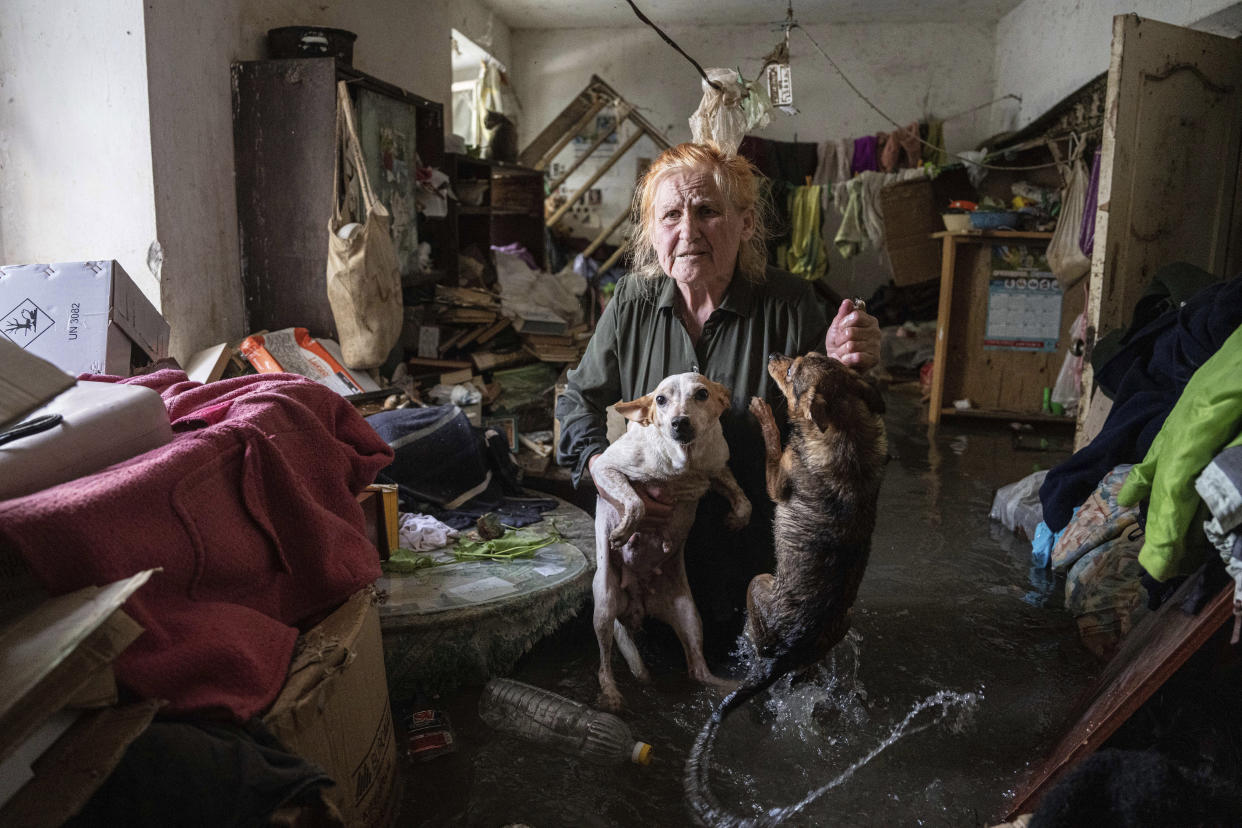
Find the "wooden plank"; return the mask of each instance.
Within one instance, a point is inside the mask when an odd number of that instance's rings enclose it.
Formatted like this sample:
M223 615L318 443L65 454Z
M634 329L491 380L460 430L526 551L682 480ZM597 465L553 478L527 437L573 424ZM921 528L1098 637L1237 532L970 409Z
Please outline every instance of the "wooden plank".
M1242 138L1242 47L1234 40L1141 18L1134 14L1114 17L1102 148L1095 239L1091 268L1087 339L1088 357L1097 338L1126 324L1136 303L1158 267L1173 261L1184 261L1225 277L1239 176L1239 145ZM1085 429L1089 413L1083 405L1075 445L1083 445L1095 436ZM1084 372L1084 388L1091 388L1093 374L1088 366Z
M1043 795L1076 763L1095 751L1196 651L1230 618L1234 586L1231 580L1196 616L1188 616L1180 610L1183 599L1194 588L1196 579L1192 577L1157 611L1144 617L1125 639L1103 672L1083 696L1064 736L1038 767L1013 801L1009 820L1034 811Z
M547 151L540 155L537 161L528 164L526 151L518 159L523 165L530 166L538 170L544 170L567 144L583 131L606 105L606 100L597 97L569 128L560 135ZM544 132L557 127L559 120L567 114L563 112ZM577 111L576 100L566 112ZM545 137L542 133L535 141L538 142ZM528 152L533 148L528 147Z
M546 220L546 226L552 227L613 165L642 137L646 134L643 130L635 130L635 132L603 162L579 189Z
M548 191L553 193L611 136L615 133L629 116L632 110L628 104L621 103L617 108L621 110L621 114L613 120L612 127L599 135L589 148L575 159L561 175L548 185Z
M630 210L626 209L620 214L603 230L596 237L582 252L583 258L589 258L612 234L616 229L630 217Z
M936 337L934 348L933 369L928 410L928 423L935 426L940 419L944 395L943 393L945 376L949 326L951 318L954 277L956 266L957 238L948 234L932 234L942 240L942 263Z

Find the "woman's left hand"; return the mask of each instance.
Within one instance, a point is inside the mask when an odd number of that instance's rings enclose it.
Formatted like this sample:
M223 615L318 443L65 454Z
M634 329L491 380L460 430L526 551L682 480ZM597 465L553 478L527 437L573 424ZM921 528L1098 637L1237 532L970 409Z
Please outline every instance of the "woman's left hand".
M846 299L841 304L829 327L825 344L825 353L860 371L865 371L879 363L881 334L878 320L861 309L856 309L852 300Z

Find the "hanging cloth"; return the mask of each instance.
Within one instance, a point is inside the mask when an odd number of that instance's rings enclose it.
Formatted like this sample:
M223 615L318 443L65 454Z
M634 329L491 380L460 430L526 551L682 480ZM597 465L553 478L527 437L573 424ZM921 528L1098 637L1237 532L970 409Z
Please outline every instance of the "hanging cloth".
M1079 246L1083 253L1090 259L1093 254L1095 225L1098 205L1098 195L1101 159L1101 150L1096 148L1094 155L1083 212L1079 240Z
M866 239L862 216L862 202L863 182L861 176L839 183L839 189L835 195L844 194L843 218L834 240L834 244L839 254L844 258L850 258L862 252ZM840 200L834 198L835 203L841 204Z
M791 239L786 260L786 269L810 281L817 280L827 273L827 263L821 231L823 186L815 185L792 188L788 195L789 209L791 216Z
M948 163L949 157L945 149L945 144L943 128L943 121L934 120L928 122L927 145L923 145L922 158L924 162L937 166L944 166Z
M905 127L893 133L893 138L899 143L902 154L900 165L905 168L913 168L918 167L921 160L922 145L920 141L920 123L912 122Z
M834 183L845 181L852 176L852 163L854 148L853 139L843 138L836 141L836 173L834 177Z
M878 138L874 135L854 139L851 173L855 174L866 171L874 171L878 170L877 162Z
M900 145L897 139L897 132L892 133L880 133L877 137L879 149L879 167L884 172L894 172L898 167L900 159Z

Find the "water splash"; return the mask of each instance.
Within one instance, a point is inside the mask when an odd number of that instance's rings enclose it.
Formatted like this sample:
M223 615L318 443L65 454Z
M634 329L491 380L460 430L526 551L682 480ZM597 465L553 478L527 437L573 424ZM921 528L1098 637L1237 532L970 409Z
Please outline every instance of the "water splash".
M916 703L903 720L894 727L887 737L863 757L852 764L830 782L814 790L796 804L769 809L766 816L774 823L779 823L798 813L826 793L847 781L860 769L905 736L915 734L947 721L950 732L959 733L965 729L983 697L978 692L959 693L954 691L942 690ZM930 721L914 724L920 713L937 708L938 714Z

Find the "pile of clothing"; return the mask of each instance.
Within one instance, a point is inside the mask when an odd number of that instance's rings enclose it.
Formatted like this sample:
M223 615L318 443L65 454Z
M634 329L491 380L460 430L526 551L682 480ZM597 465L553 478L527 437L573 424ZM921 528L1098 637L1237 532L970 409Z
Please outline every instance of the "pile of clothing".
M1143 610L1159 606L1185 578L1207 563L1229 570L1237 582L1237 611L1242 614L1242 546L1236 541L1242 510L1237 503L1239 467L1234 451L1242 441L1242 275L1224 283L1192 265L1178 263L1162 268L1137 306L1131 326L1111 343L1103 341L1095 379L1114 401L1101 431L1091 442L1048 473L1040 488L1043 521L1054 567L1067 573L1067 601L1089 646L1103 656L1109 653Z

